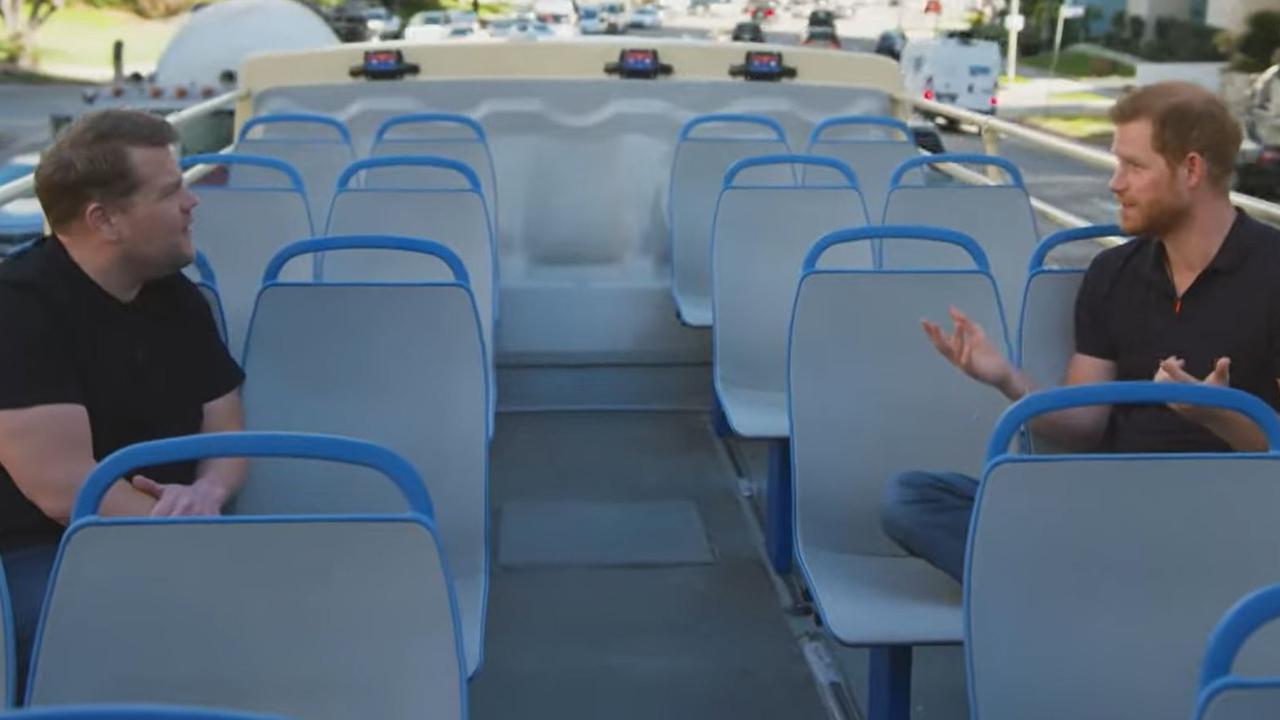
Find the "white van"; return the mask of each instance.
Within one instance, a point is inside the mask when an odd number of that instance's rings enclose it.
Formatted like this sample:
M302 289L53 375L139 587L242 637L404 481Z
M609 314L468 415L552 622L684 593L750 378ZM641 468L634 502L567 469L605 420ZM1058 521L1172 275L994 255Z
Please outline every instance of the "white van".
M918 96L981 113L994 114L996 110L997 81L1001 68L1000 47L996 42L957 37L949 37L940 39L910 40L901 52L900 64L905 90Z

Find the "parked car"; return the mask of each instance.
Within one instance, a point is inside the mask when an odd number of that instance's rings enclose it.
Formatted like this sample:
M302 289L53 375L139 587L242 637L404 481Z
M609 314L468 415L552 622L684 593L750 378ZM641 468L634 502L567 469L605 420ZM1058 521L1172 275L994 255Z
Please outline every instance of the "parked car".
M1272 145L1262 145L1248 141L1242 149L1237 162L1235 188L1238 192L1265 199L1280 200L1280 144Z
M740 22L733 28L731 40L735 42L748 42L765 43L765 38L764 33L759 23L755 22Z
M378 40L396 39L401 37L403 32L402 21L398 15L391 12L384 6L370 6L364 11L364 15L370 38Z
M656 8L649 6L644 6L638 8L632 12L628 23L631 28L657 29L662 27L662 19L661 14Z
M404 40L424 41L439 40L445 38L449 33L452 21L449 13L445 11L421 11L411 16L404 30Z
M837 34L833 27L821 26L811 26L808 29L801 43L806 46L827 47L834 49L841 49L841 43Z
M875 54L880 54L891 58L895 60L899 60L902 52L908 40L902 30L892 29L884 32L878 38L874 50Z

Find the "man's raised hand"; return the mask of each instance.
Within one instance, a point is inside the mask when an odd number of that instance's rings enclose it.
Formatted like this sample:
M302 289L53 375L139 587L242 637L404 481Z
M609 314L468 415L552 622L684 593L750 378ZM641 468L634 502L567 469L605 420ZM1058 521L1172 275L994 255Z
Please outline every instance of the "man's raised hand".
M1014 374L1013 368L1001 351L989 341L981 325L970 320L959 310L953 307L948 310L954 325L951 334L945 334L939 326L927 320L922 320L921 324L927 336L941 355L963 372L973 378L1003 390L1012 381Z

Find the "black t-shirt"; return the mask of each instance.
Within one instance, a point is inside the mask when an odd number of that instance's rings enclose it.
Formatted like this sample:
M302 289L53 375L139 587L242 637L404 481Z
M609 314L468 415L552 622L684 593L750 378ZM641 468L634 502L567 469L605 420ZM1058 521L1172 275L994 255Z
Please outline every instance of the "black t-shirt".
M1141 237L1097 255L1082 281L1075 307L1076 349L1079 353L1118 363L1118 380L1153 380L1160 361L1172 355L1186 360L1185 371L1200 379L1209 374L1218 357L1230 357L1230 386L1252 393L1280 411L1280 241L1280 230L1263 225L1240 211L1213 261L1178 298L1167 270L1163 243ZM1103 450L1119 452L1161 452L1230 451L1227 443L1197 423L1188 420L1165 406L1114 406L1103 441Z
M122 447L147 440L199 433L203 418L202 405L236 389L244 377L221 341L208 306L196 288L180 273L147 283L131 303L122 303L102 289L74 262L58 239L46 237L24 252L0 264L0 411L50 404L79 404L87 409L96 461ZM0 466L0 548L57 540L64 530L22 494L4 468ZM143 473L161 483L189 483L194 480L195 462L143 469Z

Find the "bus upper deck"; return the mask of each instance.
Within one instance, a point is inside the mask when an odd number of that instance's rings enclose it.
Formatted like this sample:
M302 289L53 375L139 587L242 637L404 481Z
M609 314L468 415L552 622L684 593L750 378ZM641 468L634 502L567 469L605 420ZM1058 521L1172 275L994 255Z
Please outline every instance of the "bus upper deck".
M1190 717L1200 694L1228 717L1261 717L1278 706L1198 679L1209 633L1240 596L1274 582L1280 433L1274 414L1236 393L1121 385L1047 392L1006 409L998 395L954 375L919 333L918 321L960 305L1045 387L1057 384L1072 346L1071 305L1090 256L1123 239L1115 226L1078 227L1071 213L1032 199L1018 167L995 154L927 156L912 140L896 64L875 55L625 37L598 41L383 43L254 56L242 66L233 137L225 152L183 159L198 205L192 232L201 260L192 268L246 372L244 403L249 430L346 436L395 454L330 438L274 436L156 444L119 464L215 454L258 455L234 513L217 523L98 520L89 488L47 606L28 699L34 703L161 701L281 713L290 717L714 717L953 718ZM1267 453L1178 457L1063 455L1019 430L1033 416L1066 406L1111 403L1222 403L1257 420L1271 443ZM877 519L884 485L894 473L922 467L986 475L965 589L889 540ZM143 552L161 569L172 553L199 547L204 570L154 575L117 559L124 550ZM1245 647L1237 669L1276 676L1280 649L1268 627ZM1008 131L1101 164L1110 156L1012 127ZM927 109L1001 128L1005 124L931 103ZM174 608L158 620L129 611L134 602ZM1242 199L1242 205L1275 223L1280 206ZM1160 495L1171 513L1151 513L1133 498Z

